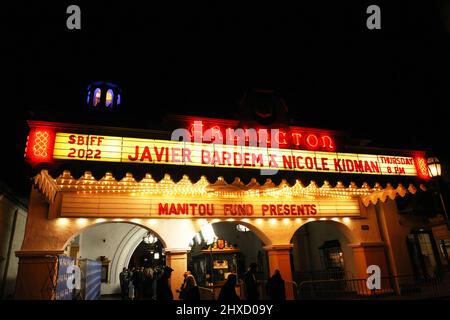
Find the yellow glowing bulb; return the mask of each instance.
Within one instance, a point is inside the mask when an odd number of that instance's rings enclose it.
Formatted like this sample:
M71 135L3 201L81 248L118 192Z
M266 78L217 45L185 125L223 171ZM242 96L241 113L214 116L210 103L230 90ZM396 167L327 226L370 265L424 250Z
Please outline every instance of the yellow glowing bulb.
M59 218L57 221L60 226L63 226L68 224L69 220L66 218Z
M78 220L77 218L77 224L80 225L85 225L87 223L87 219L83 218L79 218Z
M259 225L263 223L263 220L259 218L257 220L256 218L256 223L259 224Z

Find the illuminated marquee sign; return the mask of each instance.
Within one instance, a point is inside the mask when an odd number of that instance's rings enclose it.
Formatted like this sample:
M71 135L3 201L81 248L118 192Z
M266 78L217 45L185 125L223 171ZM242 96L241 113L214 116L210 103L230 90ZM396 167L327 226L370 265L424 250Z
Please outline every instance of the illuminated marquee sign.
M360 216L360 209L357 199L325 199L315 200L307 199L285 200L271 200L253 199L248 202L236 199L225 199L211 200L179 197L175 200L160 197L142 196L135 196L131 197L123 195L109 196L94 194L85 195L73 193L64 195L61 207L61 217L91 217L95 216L110 217L127 216L161 218L239 218L299 218Z
M397 156L362 154L342 153L305 150L281 149L277 148L214 144L191 142L133 138L110 136L66 133L58 132L50 143L54 150L45 151L49 148L39 145L36 149L48 158L59 160L76 160L152 164L163 164L197 166L231 168L266 169L299 171L383 175L419 176L423 178L428 178L425 160L421 157ZM31 163L34 159L32 155L27 157Z

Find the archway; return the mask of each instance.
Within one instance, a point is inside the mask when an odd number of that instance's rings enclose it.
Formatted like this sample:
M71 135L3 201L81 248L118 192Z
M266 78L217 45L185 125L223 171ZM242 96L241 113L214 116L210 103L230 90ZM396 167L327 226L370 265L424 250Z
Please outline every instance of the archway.
M265 236L263 232L247 222L227 221L221 221L203 225L202 229L195 235L190 244L190 251L188 255L188 270L192 272L198 283L202 287L220 289L230 273L235 273L240 281L251 263L257 263L257 273L256 277L261 286L260 290L262 295L265 281L268 277L269 269L267 255L263 247L269 243L269 239ZM217 297L218 290L214 293Z
M345 224L338 221L330 220L315 220L303 224L294 234L291 240L293 247L291 255L291 266L293 279L299 286L302 282L309 281L320 281L350 279L354 278L355 270L355 265L353 251L349 245L355 242L355 238L350 230Z
M64 249L66 254L76 260L77 263L83 259L87 259L100 261L103 265L102 272L101 295L113 295L120 294L120 281L119 276L123 268L134 267L145 267L138 258L132 259L138 250L138 257L144 248L143 240L149 233L154 235L161 251L162 252L166 245L163 239L152 230L147 227L135 223L123 221L119 222L110 221L95 224L85 227L67 241Z

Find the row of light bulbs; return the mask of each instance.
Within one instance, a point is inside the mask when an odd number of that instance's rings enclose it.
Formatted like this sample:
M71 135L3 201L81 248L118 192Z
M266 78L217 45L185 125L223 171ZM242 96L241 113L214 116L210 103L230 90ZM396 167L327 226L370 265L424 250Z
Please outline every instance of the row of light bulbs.
M108 173L101 179L97 181L91 172L86 172L81 178L77 180L72 177L69 171L64 171L55 181L58 186L64 191L70 191L90 193L115 193L158 194L201 195L212 194L226 196L270 196L274 197L281 196L320 196L347 197L368 195L373 192L383 190L382 186L378 183L372 188L365 182L360 189L353 181L347 188L341 181L333 188L327 180L320 188L313 180L308 186L304 186L299 179L292 187L285 179L277 186L268 178L265 184L261 185L253 178L248 185L244 185L237 177L232 184L228 184L223 177L219 177L215 183L210 183L203 175L196 183L192 183L188 176L184 175L182 179L176 183L171 179L170 175L166 174L163 179L158 182L156 182L149 173L139 182L134 179L131 173L127 173L125 177L118 182L111 173ZM393 189L391 185L387 184L387 189ZM398 188L404 188L400 183Z

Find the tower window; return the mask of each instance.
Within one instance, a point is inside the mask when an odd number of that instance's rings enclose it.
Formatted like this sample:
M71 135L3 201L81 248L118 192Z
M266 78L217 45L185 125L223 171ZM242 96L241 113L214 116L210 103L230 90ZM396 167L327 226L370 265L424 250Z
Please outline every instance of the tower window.
M112 106L113 102L114 93L113 92L110 88L107 92L106 97L106 104L105 102L106 107L108 107Z
M95 89L94 94L94 98L93 105L96 106L100 103L101 97L101 90L102 89L99 88Z

